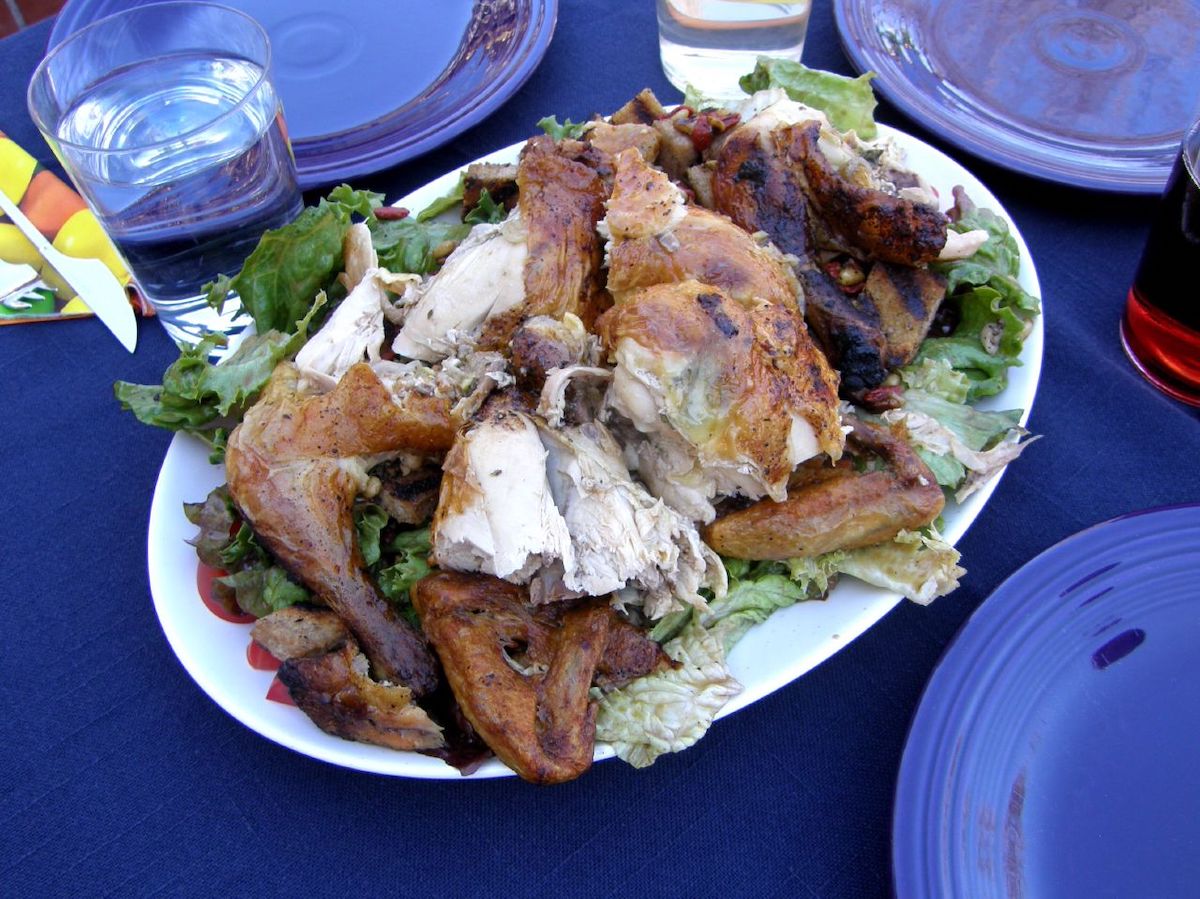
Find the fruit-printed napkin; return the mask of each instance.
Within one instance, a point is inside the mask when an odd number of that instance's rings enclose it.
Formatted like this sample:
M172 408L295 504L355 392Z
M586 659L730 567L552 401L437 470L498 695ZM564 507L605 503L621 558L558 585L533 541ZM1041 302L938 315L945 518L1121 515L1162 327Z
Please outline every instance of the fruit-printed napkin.
M69 256L101 259L127 289L136 312L152 316L153 310L139 299L132 287L127 267L95 217L78 194L55 174L41 166L36 159L0 131L0 188L58 250ZM0 213L0 325L88 316L92 314L85 304L44 259L16 226Z

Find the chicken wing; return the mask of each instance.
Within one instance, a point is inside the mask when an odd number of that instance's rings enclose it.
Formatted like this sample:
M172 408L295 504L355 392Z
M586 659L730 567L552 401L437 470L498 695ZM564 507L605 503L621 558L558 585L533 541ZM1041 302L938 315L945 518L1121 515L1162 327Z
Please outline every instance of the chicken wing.
M536 612L527 605L523 589L488 576L438 572L415 583L411 595L423 626L439 656L453 693L468 720L496 755L523 778L538 783L556 783L576 778L590 767L594 750L596 705L589 695L596 678L613 687L669 663L659 648L618 617L605 601L589 601L560 614L542 607Z
M944 506L944 496L933 474L908 443L890 429L855 419L848 441L883 458L885 468L861 473L843 465L794 489L780 502L766 500L722 517L703 529L705 539L718 553L735 558L781 560L874 545L893 539L901 530L923 527L935 519Z
M279 668L278 675L295 703L324 731L338 737L400 750L429 750L441 748L445 743L442 730L423 709L412 702L412 691L407 687L375 682L368 674L368 662L351 638L339 648L322 655L288 658Z
M448 449L454 434L446 401L413 393L397 401L365 363L352 366L330 393L309 397L297 392L297 370L286 362L276 369L262 398L249 411L227 441L226 467L230 496L265 547L341 617L362 645L377 677L408 686L418 697L432 690L438 681L436 664L421 636L394 612L366 575L352 517L353 500L366 484L369 459L402 449L429 455Z

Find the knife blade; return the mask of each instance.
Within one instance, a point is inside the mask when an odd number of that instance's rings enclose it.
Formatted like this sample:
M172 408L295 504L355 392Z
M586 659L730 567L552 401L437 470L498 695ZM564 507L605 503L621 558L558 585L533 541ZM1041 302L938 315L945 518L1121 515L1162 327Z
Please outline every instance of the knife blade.
M134 352L137 340L137 321L125 290L112 272L99 260L68 257L53 247L4 192L0 189L0 208L34 246L42 256L116 337L129 352Z

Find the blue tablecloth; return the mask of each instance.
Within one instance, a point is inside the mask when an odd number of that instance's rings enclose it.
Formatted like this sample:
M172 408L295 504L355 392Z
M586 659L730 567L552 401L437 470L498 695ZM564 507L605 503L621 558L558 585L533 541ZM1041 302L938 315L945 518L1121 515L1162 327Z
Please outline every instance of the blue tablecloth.
M1046 320L1045 362L1030 428L1044 435L1006 475L987 508L960 544L969 572L958 592L926 609L904 603L867 634L802 679L718 724L698 746L640 771L608 761L570 785L539 790L515 779L462 783L390 779L331 767L279 747L236 723L194 685L169 649L152 609L146 571L146 524L155 479L170 438L121 412L111 396L114 379L154 383L176 352L156 322L142 322L137 355L127 355L95 320L0 328L0 418L4 428L0 657L0 893L7 896L190 895L702 896L876 896L888 894L893 793L905 734L924 685L944 648L973 609L1009 574L1043 549L1085 526L1131 510L1200 499L1200 413L1163 397L1142 380L1122 356L1116 326L1152 208L1152 199L1097 194L1041 183L968 158L883 104L880 116L959 157L995 190L1026 236L1041 276ZM489 120L427 157L360 181L393 197L483 153L526 137L537 119L550 112L576 119L614 109L643 85L674 98L658 64L653 4L563 0L556 36L542 65L521 91ZM24 110L24 87L49 35L45 24L0 42L0 128L50 161ZM814 8L805 62L848 73L826 1ZM369 90L387 83L372 74Z

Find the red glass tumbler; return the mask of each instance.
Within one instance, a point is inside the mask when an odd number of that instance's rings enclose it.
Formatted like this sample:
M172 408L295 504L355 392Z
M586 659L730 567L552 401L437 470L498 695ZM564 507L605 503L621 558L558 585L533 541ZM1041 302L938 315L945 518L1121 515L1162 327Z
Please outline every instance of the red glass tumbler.
M1200 120L1188 130L1151 226L1147 244L1129 292L1120 331L1126 353L1145 378L1174 399L1200 407L1200 225Z

